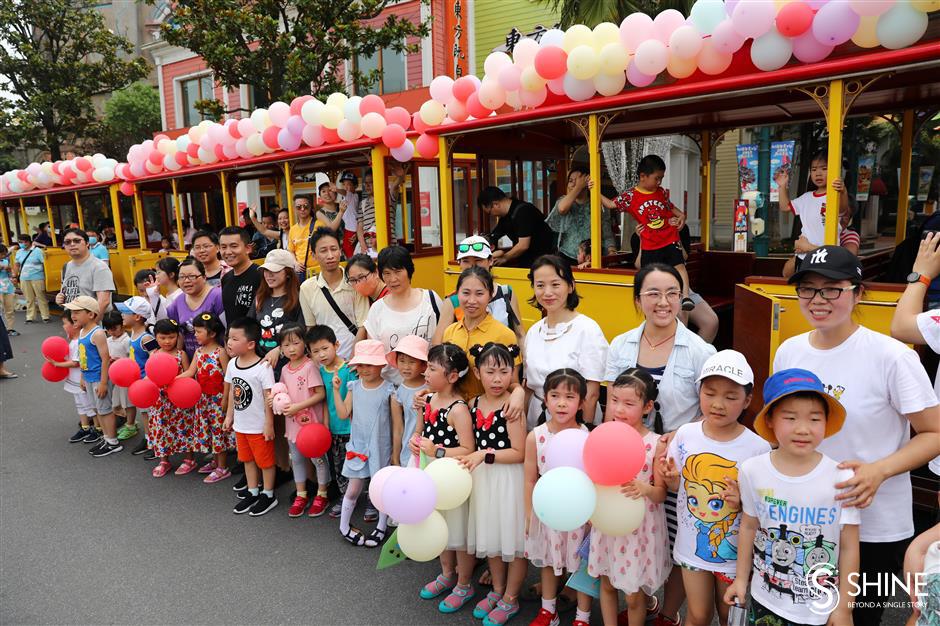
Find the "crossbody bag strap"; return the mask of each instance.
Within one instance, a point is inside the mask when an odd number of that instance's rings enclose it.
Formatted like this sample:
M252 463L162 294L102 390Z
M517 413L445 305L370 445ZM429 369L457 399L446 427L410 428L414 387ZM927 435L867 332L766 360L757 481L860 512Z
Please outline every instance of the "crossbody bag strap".
M321 285L321 290L328 303L351 334L355 336L358 332L358 328L345 314L340 308L327 287Z

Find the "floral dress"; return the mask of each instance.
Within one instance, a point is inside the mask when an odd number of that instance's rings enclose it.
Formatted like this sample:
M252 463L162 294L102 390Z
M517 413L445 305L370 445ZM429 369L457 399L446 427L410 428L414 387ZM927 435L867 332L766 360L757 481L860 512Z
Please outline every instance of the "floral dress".
M222 407L224 384L224 372L221 366L220 356L222 348L218 347L210 352L206 352L200 347L196 353L196 378L203 390L195 409L195 429L199 451L217 454L235 448L234 435L233 431L225 432L222 428L225 417Z
M169 399L165 387L160 389L159 397L150 410L147 438L148 446L158 458L164 458L174 454L192 451L196 450L196 438L194 434L194 412L190 410L177 408ZM175 356L179 373L183 372L182 363L182 351L176 351Z

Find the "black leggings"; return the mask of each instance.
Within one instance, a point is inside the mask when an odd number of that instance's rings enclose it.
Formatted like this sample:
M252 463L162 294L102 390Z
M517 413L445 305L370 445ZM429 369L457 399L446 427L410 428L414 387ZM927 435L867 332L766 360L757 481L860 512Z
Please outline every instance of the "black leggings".
M904 555L910 541L909 537L903 540L881 543L860 542L860 572L862 576L859 581L859 587L864 579L873 584L880 574L882 580L881 589L891 588L885 583L885 579L890 580L892 573L900 577L902 571ZM862 590L862 594L852 600L866 604L881 604L882 606L865 606L853 608L853 619L855 626L879 626L884 609L883 604L892 600L890 596L882 596L878 593L878 589L873 585Z

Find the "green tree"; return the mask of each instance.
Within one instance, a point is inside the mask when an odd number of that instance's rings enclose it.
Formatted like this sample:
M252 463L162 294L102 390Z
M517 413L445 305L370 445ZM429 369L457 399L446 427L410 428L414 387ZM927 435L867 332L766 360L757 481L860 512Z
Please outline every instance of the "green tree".
M116 92L104 105L104 116L95 133L95 145L98 152L110 155L125 155L133 144L156 131L160 130L162 125L159 97L156 87L143 83L136 83Z
M144 77L148 70L144 59L125 60L120 54L133 52L127 40L109 31L93 0L0 0L0 90L10 93L13 97L0 98L0 144L7 143L22 148L37 148L48 152L53 160L61 159L61 144L74 144L86 138L97 117L92 101L93 96L111 92Z
M628 15L635 12L641 12L646 13L652 17L667 9L675 9L688 16L694 0L538 0L560 14L560 20L562 28L566 28L574 24L584 24L592 28L602 22L612 22L618 24Z
M369 56L381 49L393 50L398 53L416 51L419 45L406 46L406 37L423 37L429 33L429 23L415 24L396 15L389 15L381 24L374 26L364 23L378 16L393 0L358 0L354 2L339 2L335 0L178 0L160 30L168 43L189 49L202 56L220 84L230 89L245 84L254 86L259 97L256 106L265 106L274 101L286 101L305 94L323 95L347 89L337 67L350 60L355 85L370 85L377 80L379 74L375 70L365 75L357 69L355 61L358 56ZM221 104L215 101L201 101L196 105L204 113L218 116L222 113Z

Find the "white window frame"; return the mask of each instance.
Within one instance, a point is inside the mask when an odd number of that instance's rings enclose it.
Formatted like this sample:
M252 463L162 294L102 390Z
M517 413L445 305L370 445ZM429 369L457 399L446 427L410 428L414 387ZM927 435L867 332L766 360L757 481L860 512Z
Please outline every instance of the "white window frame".
M174 101L174 110L177 129L186 127L183 119L182 90L182 83L195 79L200 79L208 76L212 79L213 87L213 98L219 101L227 111L227 104L225 97L228 91L222 87L222 99L215 98L216 81L212 70L201 70L191 73L179 76L173 78Z

